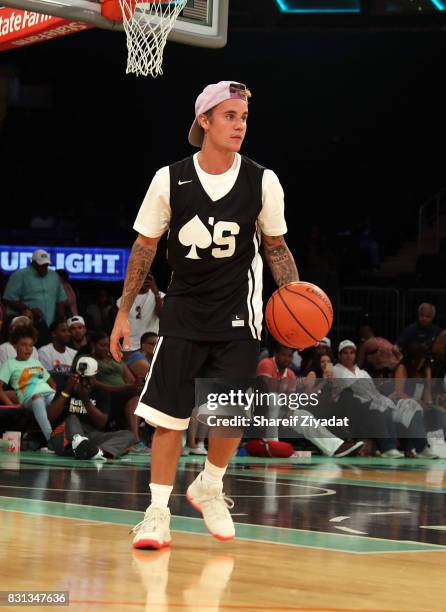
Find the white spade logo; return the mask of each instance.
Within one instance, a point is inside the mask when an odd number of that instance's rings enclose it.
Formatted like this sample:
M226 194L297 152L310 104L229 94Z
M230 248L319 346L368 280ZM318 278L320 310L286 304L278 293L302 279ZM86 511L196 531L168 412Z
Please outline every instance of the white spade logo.
M204 249L208 247L212 244L212 236L205 225L196 214L192 219L183 226L179 232L178 237L181 244L187 247L190 246L190 250L186 256L186 258L195 259L202 259L197 253L197 248Z

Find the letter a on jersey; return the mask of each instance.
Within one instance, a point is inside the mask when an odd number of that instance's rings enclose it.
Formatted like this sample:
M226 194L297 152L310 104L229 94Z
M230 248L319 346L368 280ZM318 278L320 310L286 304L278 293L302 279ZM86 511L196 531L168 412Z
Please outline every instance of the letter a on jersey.
M185 257L192 259L202 259L197 253L197 248L204 249L208 247L212 244L212 236L206 226L196 214L192 219L183 226L179 232L178 237L179 241L182 245L187 247L190 246L190 250Z

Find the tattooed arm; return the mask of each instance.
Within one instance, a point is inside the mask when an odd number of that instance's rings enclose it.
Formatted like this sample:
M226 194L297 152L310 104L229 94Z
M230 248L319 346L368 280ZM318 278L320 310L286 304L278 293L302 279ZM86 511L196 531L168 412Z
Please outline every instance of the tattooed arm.
M160 238L152 238L146 237L140 234L133 245L127 267L121 303L114 325L110 340L110 352L116 361L121 361L123 354L120 344L120 339L123 338L123 345L124 349L129 350L130 346L130 328L128 320L128 315L135 299L150 269L157 250L157 244Z
M294 281L299 281L299 276L293 256L287 246L283 236L268 236L262 233L262 239L265 258L268 264L274 279L279 287L287 283Z

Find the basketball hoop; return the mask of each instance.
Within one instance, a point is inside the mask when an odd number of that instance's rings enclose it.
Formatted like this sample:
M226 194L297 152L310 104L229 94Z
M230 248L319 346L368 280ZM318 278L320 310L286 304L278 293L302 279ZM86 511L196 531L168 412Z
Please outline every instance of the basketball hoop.
M104 0L101 10L103 16L114 21L122 21L123 26L126 34L128 55L126 73L133 73L137 75L156 77L163 74L162 67L163 53L167 38L177 18L189 0Z

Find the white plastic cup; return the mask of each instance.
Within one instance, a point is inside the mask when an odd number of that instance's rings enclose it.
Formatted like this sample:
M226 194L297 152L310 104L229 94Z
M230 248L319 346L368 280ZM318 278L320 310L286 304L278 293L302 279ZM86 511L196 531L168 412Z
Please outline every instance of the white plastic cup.
M2 439L4 441L9 445L7 452L14 453L19 453L21 448L21 432L12 431L4 432Z

